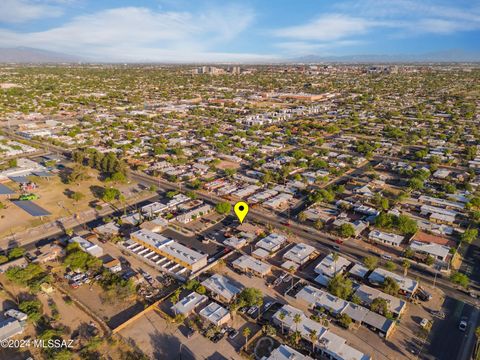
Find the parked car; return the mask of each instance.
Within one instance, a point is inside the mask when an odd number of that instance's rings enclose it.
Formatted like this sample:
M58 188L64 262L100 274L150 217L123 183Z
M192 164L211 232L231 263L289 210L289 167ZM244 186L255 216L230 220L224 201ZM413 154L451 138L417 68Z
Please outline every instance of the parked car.
M187 336L187 338L191 338L195 333L195 330L192 328L187 328L186 338Z
M421 321L420 325L422 328L426 328L428 326L429 322L429 320L425 318L424 317Z
M230 339L234 339L237 335L238 337L239 331L235 329L231 329L231 330L228 335L229 340Z
M258 309L258 307L257 306L253 306L249 308L247 312L248 315L253 315Z
M459 325L459 330L465 332L467 328L468 325L467 320L469 320L465 317L462 317L460 322Z
M431 311L431 314L436 317L441 319L445 319L445 313L442 311Z
M392 256L391 256L387 254L382 254L381 257L382 259L387 260L392 260Z
M432 299L432 295L428 292L422 288L419 288L417 292L417 296L420 300L424 301L428 301Z

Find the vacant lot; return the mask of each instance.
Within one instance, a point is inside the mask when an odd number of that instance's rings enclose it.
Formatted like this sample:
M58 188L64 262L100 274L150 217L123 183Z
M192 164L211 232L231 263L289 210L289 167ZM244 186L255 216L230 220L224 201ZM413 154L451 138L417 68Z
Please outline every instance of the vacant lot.
M194 360L207 359L211 360L230 359L241 359L240 355L236 353L233 347L226 338L215 344L197 332L190 338L185 337L185 330L183 326L178 327L169 323L164 319L155 311L151 311L121 331L120 335L125 338L127 342L133 342L144 351L147 356L152 359L175 359Z
M1 202L7 207L0 210L0 238L20 232L30 228L44 224L57 219L77 216L83 212L92 209L90 203L96 199L95 196L99 189L106 186L115 186L124 194L126 198L131 197L133 193L134 184L105 184L98 180L98 172L92 169L88 169L90 178L78 183L66 184L62 181L60 176L54 176L47 178L32 177L31 179L38 185L37 189L33 190L40 198L34 202L51 213L51 215L42 219L33 217L6 199ZM75 201L68 196L76 192L82 193L84 196L81 200ZM12 182L4 184L15 190L20 194L19 185ZM18 195L13 195L11 199L16 199Z

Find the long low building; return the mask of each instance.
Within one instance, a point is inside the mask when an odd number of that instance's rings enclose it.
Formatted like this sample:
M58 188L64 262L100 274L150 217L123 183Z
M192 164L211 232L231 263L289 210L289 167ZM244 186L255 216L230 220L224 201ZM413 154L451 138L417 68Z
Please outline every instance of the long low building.
M243 272L247 273L251 273L257 276L262 277L268 275L271 271L271 266L265 263L250 256L246 255L242 255L242 256L232 262L232 266L237 269Z
M391 335L395 327L395 322L369 310L369 309L337 297L329 293L309 285L307 285L299 291L296 295L297 300L304 303L310 308L323 308L329 311L334 316L339 317L344 314L348 315L356 324L363 324L384 337L387 338Z
M193 272L195 272L207 265L207 254L202 254L183 245L171 239L145 229L142 229L131 234L130 236L132 240L166 258L184 267Z
M377 230L373 230L369 233L368 237L370 240L375 242L391 246L398 247L400 246L404 239L404 237L396 234L388 233Z
M278 347L272 351L268 357L264 356L261 360L314 360L311 357L304 355L292 348L287 345L282 344Z
M436 260L444 262L446 261L450 254L450 247L434 243L427 243L414 240L410 244L410 248L417 253L430 255Z
M0 320L0 341L6 340L14 336L22 333L24 329L21 322L19 320L12 318L8 318L4 320Z
M406 309L407 303L403 300L398 298L391 295L385 293L377 289L362 284L356 289L355 293L364 305L370 305L376 298L384 299L387 303L388 310L396 317L401 316Z
M345 339L337 335L317 322L306 316L301 310L289 305L285 305L273 315L273 322L281 326L291 332L299 331L303 339L308 342L311 342L311 335L312 331L316 331L317 337L316 342L319 346L316 348L320 355L333 360L369 360L371 357L348 345ZM300 322L294 322L297 315L300 317Z
M401 293L408 297L412 296L417 290L419 285L417 281L389 271L381 268L377 268L370 274L368 278L369 282L375 285L382 285L385 280L385 278L389 277L396 281L399 286Z

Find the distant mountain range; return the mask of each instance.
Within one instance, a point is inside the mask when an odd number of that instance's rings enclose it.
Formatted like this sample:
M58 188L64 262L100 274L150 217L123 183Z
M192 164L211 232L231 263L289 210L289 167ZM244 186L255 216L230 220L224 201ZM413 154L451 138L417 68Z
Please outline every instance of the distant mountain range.
M359 63L395 63L418 62L480 62L480 52L469 51L453 49L453 50L415 54L382 55L361 55L331 56L309 55L296 58L291 60L293 62L307 63L326 62Z
M44 50L34 48L20 47L15 48L0 48L0 63L69 63L81 61L81 57L73 56L61 53Z
M337 63L393 63L432 62L480 62L480 52L468 51L457 49L419 54L376 55L358 55L336 56L308 55L295 58L285 59L278 58L266 62L271 63ZM0 48L0 63L63 63L88 62L88 60L78 56L33 48L21 47L15 48ZM142 63L165 63L161 61L148 61ZM120 60L117 62L124 62Z

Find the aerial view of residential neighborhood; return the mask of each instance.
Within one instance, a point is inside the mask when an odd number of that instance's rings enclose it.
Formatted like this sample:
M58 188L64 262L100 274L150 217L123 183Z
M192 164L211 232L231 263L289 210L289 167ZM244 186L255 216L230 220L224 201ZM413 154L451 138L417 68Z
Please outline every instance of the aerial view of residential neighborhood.
M9 0L0 2L0 360L164 360L316 360L480 360L480 4L476 1L266 1L105 1Z

